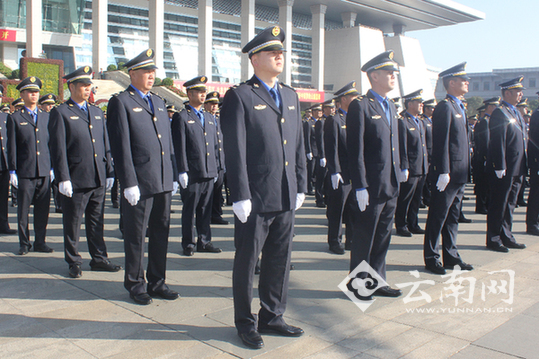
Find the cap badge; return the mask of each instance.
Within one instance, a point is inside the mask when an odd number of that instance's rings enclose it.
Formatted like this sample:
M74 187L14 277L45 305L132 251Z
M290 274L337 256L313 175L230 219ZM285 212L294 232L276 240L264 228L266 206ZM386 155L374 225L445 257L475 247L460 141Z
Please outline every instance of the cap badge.
M355 89L356 85L356 83L355 80L352 84L352 88L353 86Z
M87 73L89 72L89 66L87 66L84 68L84 72Z
M272 32L273 36L277 37L280 33L280 28L277 26L275 26L272 30Z
M31 83L34 83L36 81L35 77L31 77L30 80Z
M150 57L152 56L152 50L150 49L148 49L146 53L147 56Z
M394 54L395 53L391 52L389 53L389 57L392 61L393 60Z
M203 77L201 77L200 81L202 82L206 81L206 79L203 75Z
M50 99L52 99L52 94L49 94L48 97Z

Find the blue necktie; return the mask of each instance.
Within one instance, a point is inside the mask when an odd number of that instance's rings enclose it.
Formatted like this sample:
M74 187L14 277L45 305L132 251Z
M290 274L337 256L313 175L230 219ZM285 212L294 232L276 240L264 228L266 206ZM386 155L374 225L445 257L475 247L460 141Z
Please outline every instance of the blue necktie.
M466 111L464 106L461 102L460 107L462 111L462 114L465 122L466 120Z
M275 88L271 88L269 91L278 108L280 108L280 100L276 89Z
M150 94L149 93L143 97L145 101L146 101L150 108L153 114L154 111L153 104L154 103L152 103Z
M389 125L391 126L391 115L389 109L389 104L387 100L388 99L384 99L382 103L383 106L382 106L387 119Z
M204 127L204 116L202 112L203 111L197 111L195 110L196 115L197 115L200 120L203 127Z

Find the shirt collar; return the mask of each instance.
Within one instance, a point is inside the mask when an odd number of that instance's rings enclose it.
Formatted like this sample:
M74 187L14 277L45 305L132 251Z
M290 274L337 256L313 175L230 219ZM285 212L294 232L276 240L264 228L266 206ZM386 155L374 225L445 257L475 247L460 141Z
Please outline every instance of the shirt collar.
M195 114L199 115L198 114L200 113L201 115L203 111L202 110L202 106L200 110L195 109L194 107L189 104L188 106L195 112Z
M454 96L449 94L446 94L455 101L458 105L462 107L463 105L461 100Z
M407 113L409 117L410 116L414 121L418 122L420 120L415 116L411 115L408 111L406 111L406 115Z
M82 105L79 104L73 101L80 109L84 111L88 111L88 108L87 103L85 100Z
M33 111L28 108L29 107L24 106L24 107L30 115L33 115L31 116L37 115L37 106L36 109Z
M377 93L371 89L369 90L378 101L382 106L382 104L383 102L388 100L387 97L385 98L382 97Z
M511 110L516 111L517 111L517 108L514 106L510 104L505 101L502 101L503 103L507 105L507 108L508 106Z
M131 84L131 88L132 86L133 88L140 96L140 97L144 99L148 94L149 96L149 91L146 95L141 91L135 87Z
M339 111L345 115L347 115L347 111L346 111L341 108L339 108Z
M255 76L263 86L269 92L272 88L270 87L263 81L257 76L255 74ZM278 91L278 81L276 81L274 86L273 89L276 89L274 90Z

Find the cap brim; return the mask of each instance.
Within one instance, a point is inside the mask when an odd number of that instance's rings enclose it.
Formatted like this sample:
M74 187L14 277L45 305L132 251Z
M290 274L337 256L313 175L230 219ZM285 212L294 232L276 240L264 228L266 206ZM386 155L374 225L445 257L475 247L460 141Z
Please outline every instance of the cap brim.
M147 70L158 69L158 67L154 64L150 64L150 65L139 67L133 68L129 71L140 70Z
M285 48L281 45L283 44L273 44L268 46L267 46L250 53L249 55L251 56L258 53L262 52L275 51L281 51L286 52Z
M78 79L74 81L68 83L78 83L89 84L93 84L93 83L90 78L85 78L81 79Z

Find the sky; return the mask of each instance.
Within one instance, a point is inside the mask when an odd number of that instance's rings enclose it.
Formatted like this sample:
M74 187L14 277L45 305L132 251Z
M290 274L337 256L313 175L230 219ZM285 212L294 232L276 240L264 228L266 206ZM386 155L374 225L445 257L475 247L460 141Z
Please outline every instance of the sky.
M534 67L539 67L539 46L536 42L538 32L539 0L454 0L457 2L485 13L485 20L481 20L433 29L407 32L405 36L419 39L427 65L443 70L467 60L467 72L490 72L494 69Z

